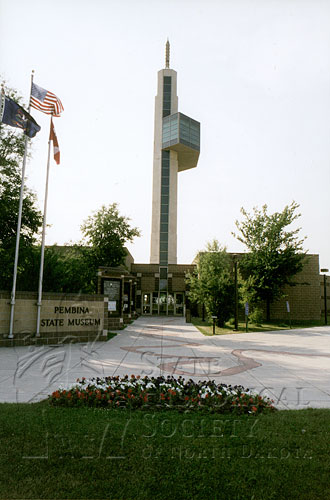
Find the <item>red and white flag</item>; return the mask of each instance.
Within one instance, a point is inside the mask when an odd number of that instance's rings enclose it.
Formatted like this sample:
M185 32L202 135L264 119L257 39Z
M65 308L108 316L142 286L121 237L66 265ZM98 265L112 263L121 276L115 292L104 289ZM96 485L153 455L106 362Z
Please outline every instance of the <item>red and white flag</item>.
M51 118L50 133L49 140L53 142L53 145L54 159L57 164L60 164L60 151L58 142L54 127L52 119Z
M59 98L54 94L40 87L34 83L32 83L31 95L30 102L31 107L56 117L59 117L64 108Z

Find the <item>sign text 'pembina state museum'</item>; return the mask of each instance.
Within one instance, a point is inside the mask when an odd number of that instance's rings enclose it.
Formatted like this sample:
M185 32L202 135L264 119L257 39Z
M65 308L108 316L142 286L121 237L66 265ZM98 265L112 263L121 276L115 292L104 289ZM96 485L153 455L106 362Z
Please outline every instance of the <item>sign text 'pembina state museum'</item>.
M95 313L90 307L80 306L54 306L54 317L50 318L41 318L41 327L66 327L101 326L101 319L95 310Z

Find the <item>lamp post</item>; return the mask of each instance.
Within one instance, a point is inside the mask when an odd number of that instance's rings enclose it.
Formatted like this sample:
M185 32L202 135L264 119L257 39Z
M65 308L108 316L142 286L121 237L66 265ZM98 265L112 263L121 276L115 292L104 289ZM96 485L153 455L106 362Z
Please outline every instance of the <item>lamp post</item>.
M324 291L324 311L325 325L327 325L327 287L326 278L327 278L326 274L323 275L324 281L323 279ZM329 269L322 268L320 271L324 273L330 272L329 271Z
M235 253L233 256L234 268L234 275L235 295L235 324L233 332L234 331L238 331L238 290L237 275L238 257Z
M218 316L212 315L213 325L213 335L215 335L215 324L217 317Z

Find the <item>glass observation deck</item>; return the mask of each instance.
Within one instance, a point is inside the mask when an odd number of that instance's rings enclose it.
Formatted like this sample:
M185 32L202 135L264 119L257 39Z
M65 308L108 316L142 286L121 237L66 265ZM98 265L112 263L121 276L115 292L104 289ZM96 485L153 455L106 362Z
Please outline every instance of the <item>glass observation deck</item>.
M178 171L180 171L196 167L198 161L200 150L200 123L181 113L175 113L175 114L167 116L163 118L162 140L162 149L167 150L175 150L178 154Z

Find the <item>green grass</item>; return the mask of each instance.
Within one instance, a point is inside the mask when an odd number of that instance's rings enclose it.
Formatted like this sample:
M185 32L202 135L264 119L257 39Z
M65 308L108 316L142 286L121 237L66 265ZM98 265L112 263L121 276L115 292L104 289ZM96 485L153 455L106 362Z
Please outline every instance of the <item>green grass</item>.
M51 407L44 402L36 404L0 404L0 499L9 499L196 499L305 500L330 498L330 465L329 448L330 410L279 411L274 414L241 417L212 415L186 414L175 412L151 412Z
M118 334L114 332L108 332L107 335L107 340L109 340L113 338Z
M277 331L290 329L290 323L282 320L265 322L261 325L248 322L248 332L258 332ZM238 326L238 331L234 331L234 324L226 323L224 329L216 326L215 331L215 335L240 334L246 332L246 325L244 321L239 321ZM199 330L199 331L205 335L213 335L213 323L207 319L203 322L201 318L193 317L191 321ZM305 328L317 326L324 326L324 321L291 321L291 328L294 329Z

